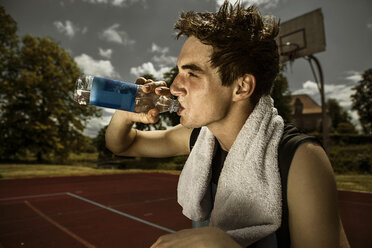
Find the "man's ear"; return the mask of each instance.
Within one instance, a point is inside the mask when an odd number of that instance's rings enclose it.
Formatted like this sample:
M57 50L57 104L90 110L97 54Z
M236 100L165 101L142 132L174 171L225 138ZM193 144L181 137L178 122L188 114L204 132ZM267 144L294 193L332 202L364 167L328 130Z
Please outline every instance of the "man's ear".
M237 79L237 83L235 88L233 97L233 101L237 101L244 100L248 98L252 95L254 91L256 86L256 82L255 77L251 74L245 74L245 75Z

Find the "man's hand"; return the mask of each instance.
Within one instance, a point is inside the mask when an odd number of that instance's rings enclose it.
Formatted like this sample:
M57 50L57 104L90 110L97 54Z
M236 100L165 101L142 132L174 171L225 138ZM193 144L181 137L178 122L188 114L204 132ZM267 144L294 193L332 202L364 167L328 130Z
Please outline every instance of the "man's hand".
M168 96L172 96L168 87L167 86L166 82L162 81L158 81L154 82L154 81L150 79L146 79L142 77L139 77L136 81L135 83L144 87L142 88L145 93L150 93L154 91L155 91L156 94L161 95Z
M142 85L142 89L143 93L148 94L154 92L158 95L168 96L172 96L168 87L167 86L166 82L162 81L160 81L154 82L154 81L150 79L146 79L142 77L140 77L136 80L135 84ZM141 122L146 124L151 123L155 123L158 121L159 117L159 110L155 108L154 108L145 113L128 113L129 119L131 119L135 122Z
M201 248L241 248L241 246L237 243L226 233L220 229L215 227L202 227L204 228L190 229L185 229L173 234L170 234L159 237L157 241L150 247L152 248Z

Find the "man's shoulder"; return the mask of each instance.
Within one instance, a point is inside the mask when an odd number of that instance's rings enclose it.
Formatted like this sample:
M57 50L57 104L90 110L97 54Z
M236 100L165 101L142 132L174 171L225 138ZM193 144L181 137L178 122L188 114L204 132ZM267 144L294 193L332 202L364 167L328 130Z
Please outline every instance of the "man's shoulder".
M312 142L305 142L299 146L294 155L288 175L288 195L294 199L297 197L313 193L315 188L319 189L323 189L316 193L320 194L327 194L327 189L329 194L335 190L335 180L332 166L324 149L319 144Z
M290 123L285 123L283 134L279 144L278 151L278 156L280 169L287 173L291 165L294 156L298 148L303 144L307 143L311 143L321 145L320 141L315 137L307 134L298 128L294 125Z

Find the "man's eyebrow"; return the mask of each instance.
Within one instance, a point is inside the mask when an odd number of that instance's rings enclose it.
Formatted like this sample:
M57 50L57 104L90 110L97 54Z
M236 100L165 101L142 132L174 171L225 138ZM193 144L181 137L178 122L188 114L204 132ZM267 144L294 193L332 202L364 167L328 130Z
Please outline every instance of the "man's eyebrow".
M188 70L186 69L198 72L204 72L204 70L202 68L195 64L184 64L186 65L182 65L181 68L185 70Z

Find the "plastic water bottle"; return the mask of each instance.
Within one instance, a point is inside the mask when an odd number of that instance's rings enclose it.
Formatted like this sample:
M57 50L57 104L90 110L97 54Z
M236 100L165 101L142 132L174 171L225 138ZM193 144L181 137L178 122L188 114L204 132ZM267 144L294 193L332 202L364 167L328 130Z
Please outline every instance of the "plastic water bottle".
M165 96L160 96L154 93L144 93L141 85L98 77L86 75L85 76L79 77L76 82L76 86L74 96L75 101L82 105L92 105L140 113L146 113L153 108L158 108L161 113L169 111L170 112L177 112L179 108L179 102L175 99Z

